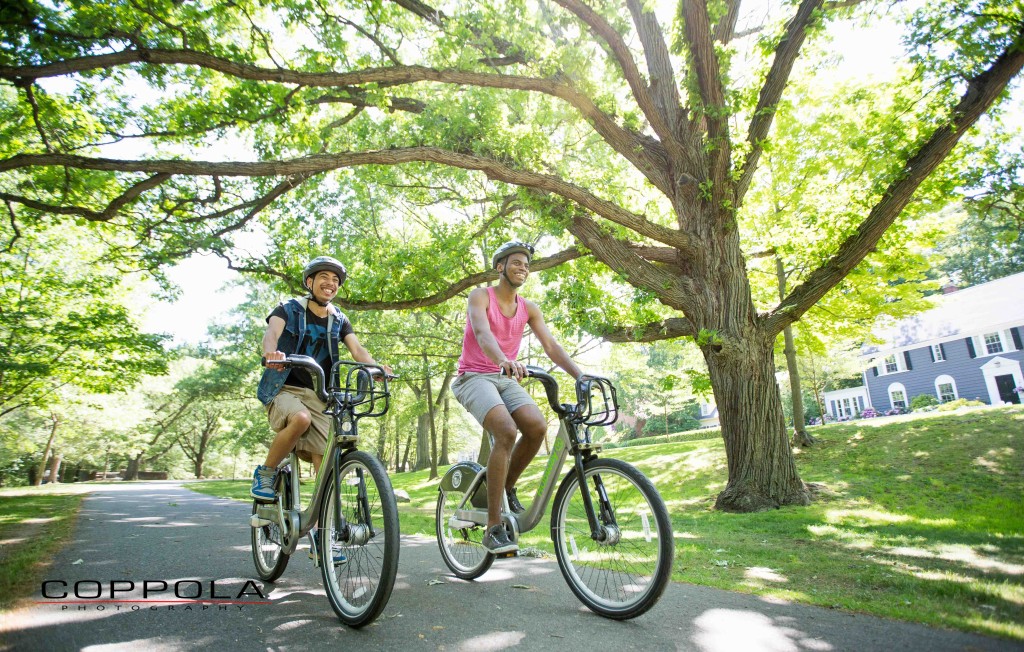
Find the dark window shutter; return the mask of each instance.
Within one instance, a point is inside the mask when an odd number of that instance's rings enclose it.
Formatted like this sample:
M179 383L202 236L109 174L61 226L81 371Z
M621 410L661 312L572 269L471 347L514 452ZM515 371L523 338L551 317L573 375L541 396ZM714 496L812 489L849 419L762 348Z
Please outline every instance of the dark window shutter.
M966 341L968 353L970 358L976 358L976 354L974 346L973 339L969 337L964 341Z
M879 374L879 370L877 365L872 367L873 375L874 376L878 376Z
M940 344L939 346L942 356L943 360L946 360L947 358L944 348L944 344Z
M910 351L905 351L903 355L904 356L905 364L907 370L912 370L913 368L911 361Z
M1019 328L1015 327L1010 329L1010 330L1015 347L1016 350L1020 350L1024 349L1024 346L1022 346L1022 341L1020 333Z
M932 346L929 346L928 349L931 359L931 360L934 364L935 360L934 349Z

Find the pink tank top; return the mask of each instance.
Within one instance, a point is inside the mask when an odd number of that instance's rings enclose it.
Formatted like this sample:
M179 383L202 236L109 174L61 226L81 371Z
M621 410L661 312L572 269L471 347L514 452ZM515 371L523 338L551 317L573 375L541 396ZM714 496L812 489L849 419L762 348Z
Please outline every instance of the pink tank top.
M490 328L502 351L509 360L516 360L522 340L523 332L529 319L528 310L525 299L517 295L516 313L510 318L502 314L495 296L493 287L487 287L488 305L486 312ZM460 375L467 372L488 373L497 373L500 367L484 354L476 339L467 313L462 353L458 361L458 371Z

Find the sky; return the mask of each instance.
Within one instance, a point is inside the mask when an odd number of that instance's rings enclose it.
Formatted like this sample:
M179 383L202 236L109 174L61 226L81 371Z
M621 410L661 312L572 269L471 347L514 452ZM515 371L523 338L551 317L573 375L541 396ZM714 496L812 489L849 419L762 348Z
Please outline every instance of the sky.
M227 286L238 277L238 273L228 269L226 261L213 255L202 256L193 256L168 270L168 277L183 290L178 300L171 302L152 299L143 320L143 331L154 333L170 333L173 337L173 345L199 343L205 339L207 326L243 301L246 295L242 288Z

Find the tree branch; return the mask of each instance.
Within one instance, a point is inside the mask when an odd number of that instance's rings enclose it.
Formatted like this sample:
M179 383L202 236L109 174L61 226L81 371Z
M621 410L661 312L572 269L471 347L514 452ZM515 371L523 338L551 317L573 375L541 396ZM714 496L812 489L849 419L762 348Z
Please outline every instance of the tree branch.
M465 290L475 286L498 280L497 271L491 270L466 277L433 294L422 298L403 301L369 301L349 300L337 296L333 303L343 309L360 311L365 310L401 310L422 308L442 304ZM539 271L555 267L569 261L586 255L575 248L567 249L548 257L535 259L531 263L531 272ZM287 275L271 268L250 266L236 266L229 261L229 269L243 273L260 273L279 277L291 283L292 279Z
M363 165L394 165L413 162L426 162L483 172L488 178L561 196L604 218L633 230L639 234L689 253L694 249L690 238L682 232L658 225L559 177L518 170L496 160L433 147L411 147L379 151L316 155L284 161L244 162L211 162L167 159L163 160L124 160L86 157L62 154L20 154L0 161L0 172L34 166L63 166L72 168L119 172L142 172L196 176L249 177L281 176L308 176L342 168Z
M649 342L682 337L694 337L697 333L691 322L685 318L670 318L662 321L634 327L628 327L602 336L605 341L617 343L626 342Z
M677 130L686 127L686 121L679 118L682 111L681 101L676 84L676 79L667 46L664 39L662 30L653 11L645 9L639 0L626 0L643 47L651 80L650 85L651 94L660 115L664 116L668 126L673 135L673 142L678 137Z
M646 85L627 46L621 37L603 17L579 0L554 0L560 5L575 15L588 25L595 34L608 44L640 108L660 140L671 149L677 149L678 143L671 125L666 122L665 116L661 114Z
M735 29L740 12L741 0L726 0L726 12L714 27L712 38L724 45L729 43L736 36Z
M775 58L760 93L759 99L749 126L747 140L751 147L744 162L740 178L736 186L736 206L740 205L756 171L758 160L763 150L763 143L773 122L777 105L788 83L789 78L807 33L807 29L824 0L803 0L794 17L787 26L785 35L775 51Z
M902 174L889 185L881 199L854 233L841 243L836 253L823 265L809 275L806 280L792 291L768 317L765 324L768 332L776 334L796 320L845 277L871 251L909 202L918 186L938 167L964 134L996 100L1010 82L1024 67L1024 28L1020 28L1012 45L986 70L970 80L957 106L953 109L949 123L937 129L903 168Z
M640 256L631 245L602 232L600 226L589 218L576 214L568 230L585 246L592 251L597 259L625 278L629 284L649 291L656 295L662 303L682 311L691 297L695 295L696 288L690 281L661 267L657 267Z
M0 198L10 203L17 203L33 209L54 214L80 216L90 221L105 222L113 218L121 208L138 198L146 191L159 186L171 178L172 174L160 173L152 176L132 186L119 196L111 201L104 210L98 212L79 206L54 205L23 197L0 192Z
M548 79L446 69L441 70L419 66L397 66L367 69L345 73L297 71L279 68L273 69L236 62L193 50L136 49L107 54L75 58L36 66L0 66L0 78L23 84L30 80L83 73L99 69L142 63L152 65L190 65L200 67L245 80L328 88L341 88L372 84L383 86L405 85L427 81L449 84L544 93L563 100L578 110L611 147L635 166L657 187L668 194L672 184L665 173L664 157L652 143L640 135L619 126L588 97L577 90L569 80L557 77Z
M685 26L686 42L691 56L703 107L711 153L710 178L714 183L712 191L719 202L728 198L721 194L725 190L730 161L730 149L724 91L719 62L714 47L706 4L701 0L682 0L681 5Z

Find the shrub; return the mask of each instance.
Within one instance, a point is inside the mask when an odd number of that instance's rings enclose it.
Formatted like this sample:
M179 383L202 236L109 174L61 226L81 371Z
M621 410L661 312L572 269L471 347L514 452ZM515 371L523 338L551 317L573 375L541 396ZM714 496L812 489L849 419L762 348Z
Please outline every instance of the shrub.
M665 415L654 415L649 418L643 429L643 436L656 436L697 429L701 426L699 422L692 414L692 409L687 406L686 408L669 413L668 418L668 426L666 430Z
M944 403L938 406L937 410L942 411L951 411L963 407L983 406L985 403L975 400L970 400L961 398Z
M912 398L910 404L912 409L915 410L931 406L937 406L939 403L938 399L932 394L920 394Z
M873 418L879 416L879 413L873 408L868 407L860 412L860 418Z

